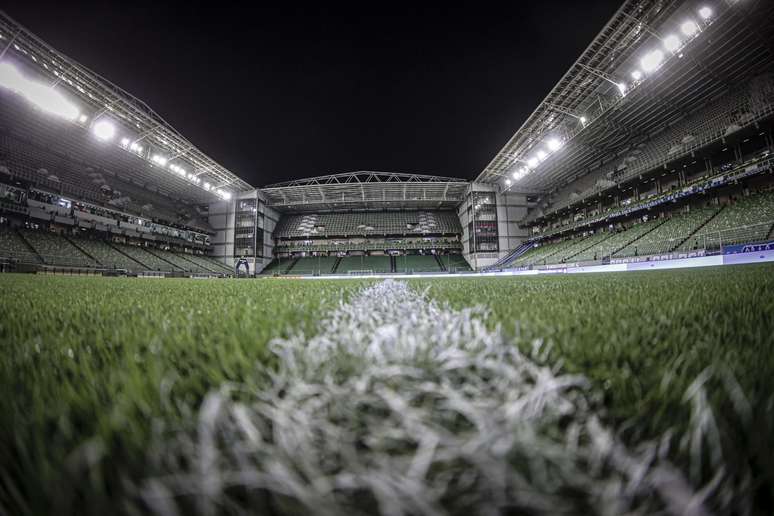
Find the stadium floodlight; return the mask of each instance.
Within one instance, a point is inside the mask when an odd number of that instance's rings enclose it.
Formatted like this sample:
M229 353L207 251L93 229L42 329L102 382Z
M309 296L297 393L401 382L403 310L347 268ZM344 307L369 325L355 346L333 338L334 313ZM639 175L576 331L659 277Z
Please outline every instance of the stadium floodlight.
M538 150L536 154L537 158L539 161L543 161L547 157L547 153L541 149L542 150Z
M633 80L637 81L641 79L642 77L642 73L637 69L636 69L631 72L631 76Z
M135 152L140 153L143 151L143 147L137 143L136 142L132 142L129 149Z
M547 146L550 151L554 152L559 150L562 146L563 145L561 141L557 138L552 138L547 141Z
M88 121L88 117L84 114L81 114L78 119L79 122L82 123L82 124L87 122Z
M101 119L93 124L92 130L93 134L101 141L108 141L112 140L115 136L116 132L116 127L110 120L106 119Z
M518 180L519 178L520 172L517 170L515 170L512 174L512 176L514 180Z
M581 116L579 119L582 125L585 127L587 120L585 116Z
M703 6L705 7L700 8L698 12L701 18L705 20L709 19L712 16L713 12L711 8L707 6Z
M664 55L662 51L657 49L650 52L644 56L641 60L641 66L644 72L651 72L656 70L661 64L664 58Z
M231 198L231 193L226 191L223 191L221 192L223 199L228 200L232 199Z
M506 186L511 186L512 182L511 180L506 178L505 181Z
M158 154L154 154L152 158L152 162L156 163L158 165L163 167L166 166L168 159Z
M528 158L527 163L528 167L533 169L537 167L538 163L538 159L535 157L533 157L529 159Z
M129 146L130 140L127 138L125 137L121 139L121 146L125 148Z
M679 39L676 35L669 35L663 39L663 44L665 49L670 52L676 52L679 48L681 43Z
M7 62L1 62L0 67L0 86L10 90L23 97L38 108L44 111L71 121L79 120L80 112L76 105L69 101L63 94L46 84L36 82L27 78L14 66Z
M211 187L210 183L206 182L203 184L203 188L207 191L209 191Z
M622 82L621 82L616 85L621 95L625 95L627 88L626 84Z
M684 22L681 26L681 30L685 36L691 36L695 34L699 29L698 25L692 20L689 20Z

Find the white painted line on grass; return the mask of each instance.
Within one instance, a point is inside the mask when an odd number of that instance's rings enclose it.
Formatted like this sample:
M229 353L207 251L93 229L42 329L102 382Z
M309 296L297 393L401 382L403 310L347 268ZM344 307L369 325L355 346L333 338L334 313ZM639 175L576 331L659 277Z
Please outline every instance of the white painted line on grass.
M230 384L207 396L198 414L198 425L169 444L159 461L181 467L175 475L147 480L143 490L144 500L154 511L162 514L239 512L234 508L249 505L252 512L306 514L499 514L509 511L536 514L582 513L703 515L702 498L694 493L682 475L663 458L669 443L644 443L634 451L621 444L599 418L585 377L563 374L541 363L548 354L537 341L530 359L498 329L487 328L487 314L479 308L453 310L426 298L403 283L387 280L370 287L334 309L320 325L320 333L310 338L300 335L270 343L277 367L260 369L257 374L268 387L255 393Z

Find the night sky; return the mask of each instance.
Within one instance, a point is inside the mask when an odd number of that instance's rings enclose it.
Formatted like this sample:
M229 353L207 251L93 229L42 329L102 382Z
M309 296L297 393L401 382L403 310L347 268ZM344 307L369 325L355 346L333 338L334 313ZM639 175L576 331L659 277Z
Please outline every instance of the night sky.
M479 173L549 91L617 9L621 1L509 2L508 8L483 2L473 3L464 8L402 6L396 3L362 3L361 8L303 7L238 9L223 1L223 8L197 9L189 3L142 6L132 2L87 4L75 2L45 3L13 0L4 2L6 12L56 48L145 101L193 143L256 187L289 179L356 170L370 170L423 173L472 179Z

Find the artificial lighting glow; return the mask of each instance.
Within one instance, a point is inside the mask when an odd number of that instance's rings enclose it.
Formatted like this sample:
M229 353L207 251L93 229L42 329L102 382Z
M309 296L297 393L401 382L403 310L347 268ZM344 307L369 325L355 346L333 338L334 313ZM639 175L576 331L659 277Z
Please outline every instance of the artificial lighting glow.
M623 95L626 93L627 87L625 83L622 82L617 84L617 87L620 93Z
M641 66L644 71L647 72L655 71L661 64L664 58L664 53L660 50L654 50L644 56L641 60Z
M231 198L231 193L224 191L222 193L222 197L226 200L230 200Z
M512 182L510 179L506 179L505 182L506 186L511 186Z
M580 120L581 124L585 125L587 121L586 117L582 116L581 116L579 120Z
M86 123L88 119L88 118L85 114L81 114L78 119L79 122L82 123Z
M77 120L80 115L78 108L63 95L50 86L30 80L23 76L14 66L7 62L1 62L0 67L0 85L20 95L40 109L71 121Z
M122 138L121 141L121 146L125 148L128 146L129 146L130 140L127 138Z
M559 139L555 138L552 138L547 141L547 146L549 150L553 152L558 150L562 147L562 143Z
M538 159L534 157L527 160L527 164L529 167L535 169L538 164Z
M514 180L518 180L519 178L520 172L515 170L512 174L512 176Z
M111 140L115 137L116 129L115 125L109 120L105 119L101 119L94 123L92 130L93 134L99 139L103 141L107 141Z
M160 155L156 154L157 155L153 155L152 160L155 163L163 167L164 166L166 165L168 160L164 157Z
M663 39L663 44L666 50L670 52L674 52L679 49L680 45L680 39L675 35L669 35Z
M710 18L712 16L713 12L711 8L707 6L705 6L698 10L699 15L702 19L706 20Z
M211 185L207 182L205 182L203 186L203 188L207 191L209 191L211 187Z
M632 79L636 81L640 80L642 77L642 73L638 70L633 70L631 74Z
M699 29L698 25L694 21L688 20L681 25L681 30L685 36L691 36L695 34Z
M542 150L538 150L536 154L538 160L541 161L542 161L547 157L547 153L546 152Z

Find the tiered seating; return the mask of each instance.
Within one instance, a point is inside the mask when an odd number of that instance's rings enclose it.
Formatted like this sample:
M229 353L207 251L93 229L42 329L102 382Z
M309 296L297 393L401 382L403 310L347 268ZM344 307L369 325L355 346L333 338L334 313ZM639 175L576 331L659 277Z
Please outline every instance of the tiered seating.
M102 267L117 269L125 269L129 271L138 271L144 268L138 263L109 245L108 243L102 240L83 238L73 238L74 244L96 259Z
M461 242L456 239L439 238L430 241L422 239L416 240L387 241L383 239L379 240L367 240L359 239L352 241L347 240L339 241L323 241L311 243L299 240L279 242L275 247L277 251L288 252L295 252L342 253L350 251L374 251L397 250L442 249L461 249Z
M187 260L191 261L197 264L201 267L211 272L222 274L234 273L234 269L212 257L187 253L182 256Z
M342 258L336 272L341 274L345 274L351 271L371 271L375 273L387 273L391 272L390 261L390 256L348 256Z
M163 260L139 246L131 245L124 245L116 244L116 248L129 256L143 265L143 269L146 270L168 272L173 272L180 271L181 269Z
M434 255L404 255L402 256L396 257L396 272L441 272L441 268Z
M578 262L585 261L601 260L612 255L616 252L642 236L663 222L659 220L651 220L647 222L638 224L626 230L619 231L608 238L592 246L573 257L573 260Z
M211 272L210 270L195 263L193 263L185 259L182 255L159 249L153 248L154 249L149 248L148 251L149 252L164 260L173 264L178 268L186 272L204 273Z
M651 232L636 240L614 254L617 257L626 257L638 255L642 256L666 253L673 250L690 235L709 220L719 209L711 207L709 208L694 208L688 213L673 216Z
M578 254L593 246L597 245L611 237L611 233L600 231L584 239L577 239L572 243L551 256L549 263L562 263L568 260L575 261Z
M271 275L276 274L282 274L286 273L288 268L292 265L295 259L289 258L284 258L280 260L276 259L272 261L262 270L261 274Z
M413 212L373 212L326 214L286 215L280 220L275 231L275 238L289 238L363 235L408 235L461 233L461 227L456 213L449 211L417 211Z
M537 265L549 263L555 263L548 261L552 256L572 245L579 239L585 239L585 237L578 237L575 239L569 239L556 242L544 243L527 251L509 264L506 264L506 267L520 267L532 265Z
M305 275L322 274L330 274L337 259L334 255L327 257L306 257L298 259L292 267L288 270L288 274L301 274Z
M729 205L681 245L681 249L705 248L710 249L716 249L723 245L730 245L744 243L752 243L766 240L774 218L774 192L768 192L743 198Z
M462 255L446 255L441 257L441 259L446 267L447 271L454 272L464 272L472 270L468 263Z
M9 258L26 263L41 263L40 257L32 251L23 239L19 235L16 231L9 227L5 226L0 226L0 258Z
M35 250L41 257L46 264L63 266L92 267L98 266L96 262L85 254L66 239L63 236L45 231L26 230L21 230L22 236Z

